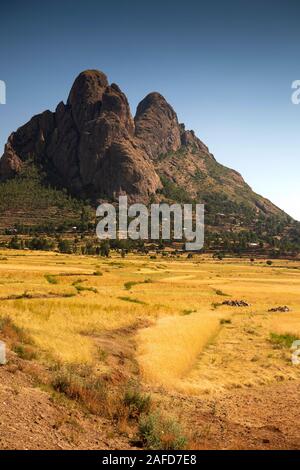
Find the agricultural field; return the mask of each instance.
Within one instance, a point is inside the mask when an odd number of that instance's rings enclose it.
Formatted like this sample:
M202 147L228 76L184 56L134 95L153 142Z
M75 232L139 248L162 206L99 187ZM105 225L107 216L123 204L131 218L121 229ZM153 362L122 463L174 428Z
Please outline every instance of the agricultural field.
M0 367L0 448L104 448L164 448L222 449L239 448L300 448L299 404L300 366L293 365L291 346L300 336L300 261L276 260L269 264L266 260L230 259L216 260L204 255L155 256L130 254L123 258L115 252L110 257L70 255L48 252L2 250L0 254L0 339L6 343L8 360L6 365ZM286 305L290 311L268 311ZM229 305L236 300L245 302L245 306Z

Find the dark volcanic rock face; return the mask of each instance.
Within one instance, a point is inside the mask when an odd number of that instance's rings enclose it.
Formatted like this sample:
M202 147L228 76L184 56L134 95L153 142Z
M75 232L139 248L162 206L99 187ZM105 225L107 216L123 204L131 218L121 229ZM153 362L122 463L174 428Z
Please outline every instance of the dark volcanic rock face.
M18 173L26 161L33 161L45 170L50 182L68 188L71 192L96 199L100 197L115 197L119 194L127 194L133 198L138 197L142 200L146 200L162 185L152 163L145 152L138 144L134 136L134 124L127 99L116 84L109 85L105 75L97 71L86 71L79 75L73 85L66 106L62 101L57 107L54 113L48 111L36 116L10 136L3 156L0 161L0 179L6 179Z

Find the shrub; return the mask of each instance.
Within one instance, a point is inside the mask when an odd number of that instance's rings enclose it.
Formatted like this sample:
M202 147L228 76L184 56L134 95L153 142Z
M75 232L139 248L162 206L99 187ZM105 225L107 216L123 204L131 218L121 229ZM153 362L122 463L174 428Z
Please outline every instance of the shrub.
M186 309L185 308L182 312L182 315L190 315L192 313L196 312L196 310Z
M29 345L26 345L18 343L13 348L13 350L21 359L28 360L36 359L37 358L37 354L33 347Z
M139 390L135 389L129 389L125 392L123 402L124 400L124 404L128 409L130 418L138 418L141 414L145 413L149 413L151 405L151 399L150 395L146 394L142 394Z
M73 253L73 247L71 241L67 239L60 239L58 243L58 248L61 253L69 254Z
M6 316L1 318L0 319L0 330L5 337L9 340L12 350L21 358L27 360L31 360L36 358L37 356L31 337L21 328L14 324L12 320Z
M54 249L55 245L54 241L53 240L42 237L34 237L27 242L27 247L32 250L37 250L50 251Z
M97 248L99 247L96 247L92 241L88 241L85 246L85 254L90 255L95 255L97 252Z
M216 295L223 296L228 296L228 294L225 294L222 290L216 289L215 291Z
M269 266L270 266L274 263L270 260L267 260L266 264Z
M230 324L232 323L231 319L220 319L220 324L222 325L226 324Z
M129 282L125 282L124 285L125 289L128 290L129 290L138 283L133 281L127 281Z
M270 335L270 340L273 345L278 348L289 348L292 346L293 342L299 339L299 337L292 334L291 333L279 334L271 332Z
M98 293L98 290L96 288L92 287L86 287L81 285L82 282L84 282L84 280L80 280L80 279L78 280L73 282L72 284L77 291L79 293L84 291L88 291L93 292L96 294Z
M44 276L47 281L51 284L58 284L59 281L58 280L55 276L48 274L47 274Z
M100 246L100 255L103 257L109 257L110 251L110 245L108 241L103 241Z
M160 175L161 183L162 181L163 188L161 191L164 196L168 199L173 200L177 202L184 203L191 202L191 199L185 188L182 187L176 184L165 176L164 175Z
M29 335L21 328L14 324L12 320L7 316L3 316L5 317L0 318L0 330L3 334L3 335L11 340L13 344L19 343L32 344L32 341Z
M21 241L19 240L17 236L13 236L15 237L12 237L8 245L8 248L12 249L16 249L17 250L21 248Z
M164 417L157 413L155 414L149 414L141 419L139 425L139 433L143 443L143 445L149 449L158 450L176 450L185 449L187 445L187 439L181 429L180 425L173 419L169 417Z
M90 367L83 365L71 364L71 365L59 367L51 383L54 390L65 395L69 398L77 401L84 405L90 413L99 414L103 412L104 404L107 398L106 386L103 381L99 378L92 376L92 371Z

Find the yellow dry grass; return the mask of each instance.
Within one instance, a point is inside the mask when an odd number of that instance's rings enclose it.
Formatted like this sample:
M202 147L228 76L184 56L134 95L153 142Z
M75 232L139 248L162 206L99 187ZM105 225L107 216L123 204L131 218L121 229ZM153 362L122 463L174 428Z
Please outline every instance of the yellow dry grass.
M154 385L158 383L168 387L174 387L179 385L180 381L192 368L198 355L208 343L216 334L220 327L219 316L210 312L206 313L197 312L186 316L175 317L171 316L165 317L158 320L155 326L140 331L138 336L139 352L138 356L142 374L150 382Z
M300 262L277 260L270 268L263 260L252 263L246 260L226 259L220 262L198 255L188 260L185 255L178 258L158 258L153 260L147 255L130 255L123 260L117 254L108 259L92 257L39 252L2 250L0 254L0 316L8 316L28 333L40 350L40 360L97 364L99 357L96 339L105 333L134 325L141 320L148 320L153 325L137 333L138 357L144 380L159 385L176 386L195 393L210 393L216 390L239 386L249 386L274 380L279 376L294 377L299 371L291 368L290 363L281 351L274 351L268 340L271 331L300 335ZM252 305L242 309L215 305L229 299L244 299ZM292 313L282 314L269 314L268 309L280 305L289 305ZM55 276L56 283L49 282L45 275ZM232 321L220 326L220 318ZM100 271L103 275L93 275Z

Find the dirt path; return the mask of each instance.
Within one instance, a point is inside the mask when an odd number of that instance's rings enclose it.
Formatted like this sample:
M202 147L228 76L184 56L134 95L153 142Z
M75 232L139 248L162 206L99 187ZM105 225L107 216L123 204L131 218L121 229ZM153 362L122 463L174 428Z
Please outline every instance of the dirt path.
M183 383L186 389L181 392L145 384L145 390L151 394L155 403L163 410L167 410L177 418L191 437L191 448L200 449L300 449L300 423L298 418L300 406L300 370L291 368L291 364L282 350L274 350L266 338L271 318L263 322L263 317L238 315L232 316L232 322L223 327L216 340L206 348L199 358L197 366ZM134 436L127 432L122 434L112 421L87 413L76 403L36 387L33 377L39 365L32 361L25 361L9 352L9 364L0 367L0 449L132 449L131 440ZM107 371L117 382L138 374L138 368L135 363L136 351L136 333L149 325L141 320L131 327L118 329L93 339L107 355ZM196 382L201 383L197 395L188 388Z
M162 388L155 387L149 382L148 389L156 398L163 408L170 410L186 428L188 433L192 432L192 440L194 448L221 449L300 449L300 424L299 420L300 398L300 367L293 366L291 362L291 351L287 348L277 348L269 340L273 327L283 324L287 329L297 321L298 314L286 316L274 315L246 315L234 311L213 342L207 345L198 357L194 356L194 367L175 384L168 385L159 374L160 370L164 371L163 359L157 368L156 384L160 384ZM169 353L176 352L176 337L169 334ZM166 349L168 345L165 341L162 346ZM148 348L151 352L153 340ZM177 359L183 355L174 354ZM175 319L172 326L177 326Z
M186 428L194 430L193 439L194 448L205 449L300 449L300 427L299 418L300 396L299 392L300 380L249 389L237 390L224 395L220 394L211 399L185 396L177 394L168 394L169 407L176 414L184 417Z

